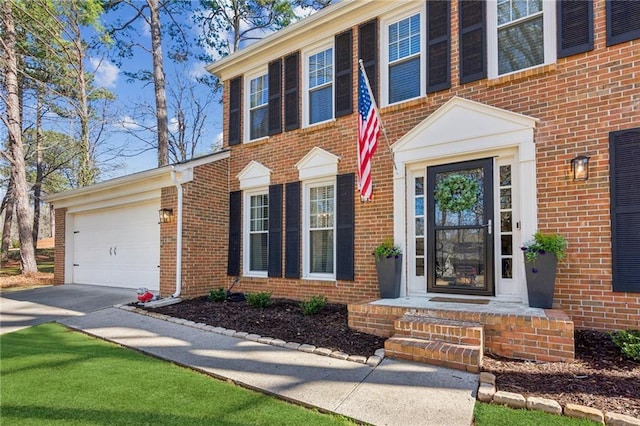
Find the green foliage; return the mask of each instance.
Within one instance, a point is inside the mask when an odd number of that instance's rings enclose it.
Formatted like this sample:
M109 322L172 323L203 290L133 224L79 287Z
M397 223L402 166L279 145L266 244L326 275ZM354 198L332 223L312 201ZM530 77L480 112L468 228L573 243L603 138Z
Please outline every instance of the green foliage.
M248 293L246 294L246 298L247 302L251 307L258 308L263 308L268 307L271 303L271 298L272 292L262 291L264 292Z
M438 204L440 211L448 211L458 213L472 208L476 203L478 199L479 191L478 183L475 179L461 175L453 174L448 176L438 183L436 187L434 197Z
M561 261L566 258L566 251L568 243L564 237L557 234L546 234L539 231L534 234L534 238L526 242L521 248L525 256L526 262L535 262L539 254L545 254L546 252L553 253L559 261Z
M402 253L400 248L393 244L392 240L389 238L375 248L372 254L375 256L375 260L377 261L384 258L396 257Z
M617 332L611 333L611 336L614 343L621 351L626 358L636 361L640 361L640 330L622 330Z
M209 300L218 303L226 301L228 298L228 294L226 290L221 287L216 289L211 289L209 292L209 297L208 295Z
M327 297L320 295L318 296L312 296L309 301L303 301L299 304L302 311L304 315L313 315L317 314L320 310L326 306L328 302Z

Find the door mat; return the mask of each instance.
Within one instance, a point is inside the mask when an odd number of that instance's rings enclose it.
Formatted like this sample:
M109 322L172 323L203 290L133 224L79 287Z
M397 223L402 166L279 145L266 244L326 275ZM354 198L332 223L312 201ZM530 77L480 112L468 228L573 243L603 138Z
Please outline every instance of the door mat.
M428 300L435 302L461 303L474 304L488 304L490 300L486 299L475 299L457 298L439 297L435 297Z

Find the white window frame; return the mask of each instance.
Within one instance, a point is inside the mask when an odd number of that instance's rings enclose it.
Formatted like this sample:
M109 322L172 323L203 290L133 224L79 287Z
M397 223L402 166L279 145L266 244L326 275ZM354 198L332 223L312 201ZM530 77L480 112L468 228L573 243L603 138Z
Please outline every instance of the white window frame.
M245 143L252 143L258 141L263 140L268 138L268 134L259 138L251 139L251 103L250 94L251 81L260 77L265 76L268 84L268 67L262 67L255 70L245 76L244 86L246 89L244 92L244 123L246 123L244 127L244 139ZM267 94L267 121L268 119L268 92Z
M398 104L423 97L426 92L426 38L425 34L426 28L426 16L424 4L421 2L415 2L416 6L409 8L404 8L402 13L391 14L381 17L380 58L381 62L380 73L381 81L379 105L384 106L390 105L389 98L389 51L388 47L389 31L390 26L402 20L417 14L420 14L420 76L419 81L420 89L419 96L396 102L393 104Z
M250 269L251 263L250 259L251 253L250 241L251 231L251 196L268 195L268 188L257 188L255 189L243 191L243 239L243 276L252 277L268 277L268 268L264 271L256 271ZM267 228L267 251L268 249L269 233Z
M335 92L334 88L335 82L335 48L333 40L329 41L325 41L314 45L302 53L303 58L302 89L303 89L302 104L303 121L302 123L303 127L307 127L319 125L323 123L330 122L335 120ZM332 48L333 58L333 72L331 86L332 106L331 117L326 120L314 123L310 123L310 109L309 105L310 101L309 72L310 72L309 61L310 57L327 50Z
M544 54L544 63L503 74L498 74L498 25L497 0L491 0L487 2L487 48L488 78L493 79L535 68L555 63L557 58L556 35L556 2L552 0L542 0L543 28L543 34L544 40L543 44ZM526 21L529 17L514 21L514 24L519 22Z
M336 179L333 177L329 179L326 178L310 180L303 183L303 206L302 210L303 218L303 232L302 236L303 254L303 259L302 278L307 279L331 281L335 281L336 277L336 241L337 237L336 232L336 226L337 192ZM333 213L334 217L333 226L333 273L329 274L323 273L311 273L310 268L311 259L310 246L310 234L311 230L310 223L310 189L323 186L334 186L334 209Z

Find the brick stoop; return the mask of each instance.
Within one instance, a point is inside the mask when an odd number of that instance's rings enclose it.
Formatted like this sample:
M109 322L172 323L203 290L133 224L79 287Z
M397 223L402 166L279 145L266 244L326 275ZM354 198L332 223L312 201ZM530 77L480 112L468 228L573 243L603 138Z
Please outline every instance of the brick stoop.
M483 326L479 323L451 320L415 314L406 314L393 322L396 334L385 342L385 352L387 356L392 357L448 367L476 373L480 371L484 346Z

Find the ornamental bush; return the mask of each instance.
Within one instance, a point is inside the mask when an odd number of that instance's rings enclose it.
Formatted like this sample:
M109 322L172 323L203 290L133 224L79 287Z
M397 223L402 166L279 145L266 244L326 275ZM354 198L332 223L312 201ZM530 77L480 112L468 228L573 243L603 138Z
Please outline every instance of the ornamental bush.
M299 305L304 315L313 315L317 314L320 310L326 306L328 302L327 298L324 296L318 295L320 296L312 296L309 301L302 301Z
M226 301L228 297L228 293L227 292L224 288L221 287L216 289L211 289L209 292L209 297L208 295L209 300L218 303Z
M610 334L614 343L621 351L625 357L635 361L640 361L640 330L624 330L616 332Z
M251 307L258 308L263 308L268 307L271 303L271 297L272 293L270 292L262 291L264 292L248 293L246 294L246 298L247 302Z

